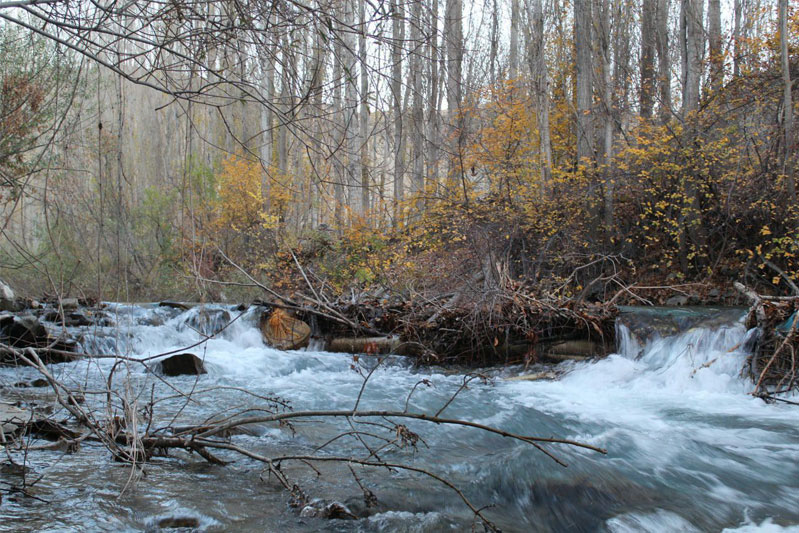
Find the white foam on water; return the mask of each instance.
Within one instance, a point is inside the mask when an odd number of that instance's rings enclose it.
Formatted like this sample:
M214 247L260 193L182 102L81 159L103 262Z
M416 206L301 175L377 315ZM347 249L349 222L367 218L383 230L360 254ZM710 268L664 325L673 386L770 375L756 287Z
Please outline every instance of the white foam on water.
M627 326L618 325L619 353L594 362L561 364L564 375L556 381L502 381L486 385L473 381L445 413L521 433L578 440L608 449L608 455L560 447L552 450L567 457L571 467L565 474L527 446L501 439L490 440L475 430L438 426L427 435L431 465L500 486L513 481L516 504L534 525L526 488L552 476L596 475L598 487L624 500L630 490L614 489L614 480L624 480L649 498L605 521L610 531L703 531L709 524L732 531L784 532L796 527L776 525L799 521L799 408L787 405L769 405L749 395L753 384L740 375L748 354L744 351L750 334L739 320L709 326L700 325L674 335L641 341ZM352 357L315 350L284 352L264 346L257 324L257 310L245 312L222 331L196 347L204 336L187 324L197 324L199 310L182 311L117 305L111 308L118 326L100 332L123 356L148 357L170 351L189 351L204 359L209 375L202 378L203 386L228 385L290 399L295 409L351 409L363 383ZM373 374L361 401L360 409L403 410L410 390L423 378L433 384L418 386L409 402L411 410L435 412L461 384L465 376L434 369L414 369L402 363L386 363ZM368 518L369 527L399 527L404 518L410 532L424 525L441 525L440 515L390 512ZM114 360L100 360L60 366L80 380L93 365L107 371ZM233 319L240 314L227 306L206 306L213 313L228 312ZM194 377L170 382L189 390ZM281 431L273 429L257 438L276 438ZM748 508L757 521L751 522L740 513ZM144 369L133 369L143 381L149 378ZM673 507L663 508L663 500L674 500Z

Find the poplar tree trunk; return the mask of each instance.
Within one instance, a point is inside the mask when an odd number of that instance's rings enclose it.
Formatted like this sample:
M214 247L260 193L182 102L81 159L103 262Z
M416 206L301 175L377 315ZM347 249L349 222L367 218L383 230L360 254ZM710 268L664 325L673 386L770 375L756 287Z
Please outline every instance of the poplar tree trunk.
M592 86L593 71L592 64L592 0L577 0L575 4L574 21L574 35L576 58L575 64L576 68L575 76L576 82L576 99L577 153L577 164L590 166L593 159Z
M447 0L446 6L445 29L445 35L447 54L447 98L449 121L455 129L459 129L459 121L458 117L462 100L462 71L463 49L462 22L462 5L461 0Z
M274 82L275 70L271 60L274 56L274 44L270 41L266 51L260 51L261 85L261 91L266 104L261 107L260 125L262 133L261 138L260 154L261 163L264 168L261 184L264 203L264 210L268 212L270 208L269 193L271 186L271 179L270 175L273 155L273 126L274 120L272 106L274 99Z
M615 118L613 100L613 81L611 73L611 53L610 49L611 31L611 22L610 18L611 8L611 0L601 0L600 33L600 48L602 71L602 89L601 93L604 111L603 124L603 172L604 220L607 232L611 232L614 226L614 192L613 157L614 125ZM651 116L651 94L649 98Z
M743 37L742 32L742 18L743 0L734 0L733 15L733 76L736 78L740 76L741 71L742 49L743 51L742 41Z
M281 44L282 54L280 99L280 109L279 126L277 130L278 169L282 178L285 178L288 170L288 140L287 135L288 131L287 124L289 121L288 114L292 108L291 101L290 80L289 65L292 65L294 61L290 53L290 49L287 36L284 36Z
M682 71L683 73L682 88L683 99L681 116L684 124L683 145L687 148L694 147L697 135L697 119L696 114L699 108L700 84L702 68L703 34L703 10L702 0L681 0L681 26ZM700 210L699 191L697 183L698 177L691 167L693 162L688 149L688 158L685 165L680 193L684 196L686 204L679 215L680 234L679 238L681 267L685 273L689 267L688 259L690 252L689 247L692 243L696 247L701 246L700 227Z
M491 7L491 27L490 40L489 63L490 81L493 85L498 79L497 72L497 61L499 46L499 22L498 18L499 14L499 8L497 4L497 0L492 0L493 5Z
M343 79L343 56L344 52L342 40L338 36L335 43L333 77L335 81L333 95L333 114L334 118L333 131L333 151L332 155L334 171L334 217L337 229L341 230L343 223L343 211L345 203L344 192L344 182L346 175L346 171L344 167L340 147L344 144L346 132L345 117L343 108L342 83L339 81Z
M430 35L428 43L428 57L430 61L430 76L428 96L427 141L427 175L430 183L438 184L438 155L440 139L439 130L439 102L441 90L440 84L439 63L438 26L438 1L433 1L431 6L429 27Z
M519 57L518 53L519 45L519 20L520 16L519 11L519 0L511 0L510 38L509 49L509 79L516 79L519 75Z
M721 89L723 82L723 57L721 27L721 4L720 0L708 0L708 29L710 74L709 79L711 92L716 93Z
M703 33L703 9L702 0L681 0L681 16L680 20L682 61L682 120L688 119L692 113L699 109L700 85L702 70L702 54L704 46Z
M422 86L422 63L419 51L422 47L421 38L422 16L422 0L411 0L411 44L413 51L410 57L410 72L412 96L412 152L412 187L415 194L420 195L424 188L423 158L424 152L423 144L425 127L424 122L424 98ZM417 209L421 209L421 203L417 203Z
M347 205L360 211L355 205L356 192L360 186L361 169L360 160L360 151L358 145L358 126L357 113L359 104L358 89L356 39L352 29L355 23L355 0L344 0L344 23L343 36L345 51L344 61L345 101L345 128L347 168Z
M404 190L404 149L402 91L402 61L404 45L404 5L403 0L391 0L392 26L392 66L391 89L393 98L394 152L393 168L394 172L394 223L398 226L401 222L400 204L403 200Z
M660 121L665 124L670 120L672 114L671 79L671 60L669 44L669 28L668 23L669 5L669 0L656 0L656 41L658 60L659 113Z
M655 78L655 69L656 29L656 6L657 0L643 0L641 16L641 33L640 84L640 116L645 119L651 119L654 104Z
M539 163L541 170L541 189L544 196L548 196L550 192L552 165L552 153L549 114L549 80L545 54L544 14L542 4L543 0L532 0L528 5L528 15L530 22L530 30L528 38L528 55L533 82L534 99L536 106L536 114L539 133Z
M794 164L790 157L793 152L793 114L792 91L792 82L790 74L790 60L788 48L787 0L779 0L779 12L778 17L780 37L780 49L783 87L783 110L784 114L783 121L783 151L782 172L786 180L788 194L792 206L796 206L796 194L794 178Z
M359 40L360 86L359 136L360 148L360 176L361 198L361 210L364 215L369 214L370 204L369 156L368 147L369 134L368 127L369 116L368 99L369 84L368 79L368 59L366 45L366 21L365 10L366 0L359 0L359 23L360 27Z

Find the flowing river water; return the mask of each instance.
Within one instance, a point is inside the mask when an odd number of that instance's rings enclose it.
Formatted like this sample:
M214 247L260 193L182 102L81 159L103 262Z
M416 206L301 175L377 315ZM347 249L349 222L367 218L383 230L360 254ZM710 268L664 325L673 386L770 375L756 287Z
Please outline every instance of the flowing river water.
M446 416L474 421L520 434L573 439L608 449L607 455L562 445L547 447L569 465L565 469L527 444L465 427L407 423L426 443L391 454L388 458L430 470L453 481L478 506L490 506L485 513L504 531L799 531L799 408L785 404L769 405L748 395L753 385L740 375L754 333L744 330L741 310L626 310L617 324L618 353L594 362L568 362L557 366L558 380L508 381L523 369L488 369L489 382L473 381L446 410ZM263 472L262 464L239 456L228 467L210 465L198 456L179 451L153 460L135 480L130 467L112 461L108 452L97 444L84 443L78 452L38 451L27 456L28 478L42 477L31 491L38 499L6 494L0 506L0 531L156 531L161 518L177 516L197 518L200 531L468 531L475 524L469 511L452 491L428 478L407 472L358 469L359 479L379 498L379 505L358 521L304 517L288 507L290 496ZM214 306L186 311L160 307L112 304L108 326L79 329L86 351L143 357L192 346L230 317L238 318L218 335L190 350L204 359L209 374L160 379L133 363L116 370L114 387L142 407L151 399L176 395L170 387L197 394L198 401L187 402L178 396L157 404L155 424L195 423L219 412L234 412L259 403L238 389L289 400L293 409L351 409L363 383L351 356L314 350L280 352L262 344L255 311L236 312L232 307ZM372 374L359 408L403 411L409 391L422 380L408 403L410 411L435 413L463 383L464 372L415 366L398 356L383 362ZM307 453L348 427L341 421L297 422L293 428L259 425L250 434L232 436L234 443L265 454ZM321 465L319 475L309 468L287 467L287 472L311 496L339 501L356 508L362 494L345 465ZM87 391L87 404L103 405L90 391L103 389L113 360L101 358L51 366L57 378ZM0 369L0 386L37 377L31 369ZM344 437L320 453L363 454L356 441ZM19 476L1 458L0 481L19 484ZM25 389L28 401L51 402L45 390ZM375 359L361 357L356 365L375 365Z

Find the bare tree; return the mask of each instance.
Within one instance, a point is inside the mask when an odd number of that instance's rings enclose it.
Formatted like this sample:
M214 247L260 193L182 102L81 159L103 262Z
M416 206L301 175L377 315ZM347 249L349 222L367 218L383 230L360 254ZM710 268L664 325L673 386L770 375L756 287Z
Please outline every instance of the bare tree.
M703 26L703 4L701 0L681 0L680 25L680 42L682 57L682 119L687 121L698 108L700 95L700 86L702 71L702 55L704 47Z
M360 99L359 122L360 164L361 210L365 216L370 210L370 195L371 191L369 175L370 171L369 152L368 148L369 142L369 87L368 58L366 40L367 25L366 12L366 0L359 0L359 30L358 39L360 70Z
M533 0L527 3L529 26L527 34L527 46L529 66L532 77L532 90L536 108L536 114L539 137L539 163L541 171L541 184L542 192L546 195L550 186L552 170L552 154L549 112L550 103L549 92L549 78L545 52L544 15L542 0Z
M656 42L658 61L658 73L659 115L661 123L666 123L670 119L672 114L671 77L671 61L669 41L669 0L656 0Z
M724 61L722 45L721 22L721 0L708 0L708 35L710 71L709 80L710 90L714 93L718 92L721 88L723 83L723 67Z
M593 118L592 114L593 84L592 37L592 0L580 0L575 3L574 20L575 68L575 90L577 141L577 163L581 165L591 165L593 161Z
M458 158L460 153L460 144L463 133L462 129L463 125L461 111L462 95L463 29L462 0L446 0L446 6L444 38L446 44L447 98L447 110L452 138L455 145L451 152L454 158ZM458 161L450 168L461 169ZM462 181L463 176L459 176Z
M412 97L412 127L411 134L412 188L414 193L421 194L424 188L424 136L425 132L424 117L424 94L422 88L422 59L421 55L422 45L421 33L422 23L422 0L411 0L411 18L410 23L411 27L410 44L413 50L410 56L410 74ZM422 207L417 205L417 209Z
M656 22L656 10L657 0L642 0L641 24L640 87L640 116L645 119L651 119L654 101L655 79Z
M516 79L519 75L519 47L520 19L520 9L519 0L511 0L510 30L509 55L509 63L508 74L510 79Z
M790 70L790 58L788 49L787 0L779 0L779 11L778 18L780 38L780 53L783 88L783 150L782 173L785 176L789 198L792 206L796 205L796 194L794 178L794 164L791 155L794 151L792 85Z
M391 5L392 27L392 67L391 88L393 101L394 151L393 163L394 177L394 223L399 225L401 216L400 205L403 199L404 191L404 143L405 137L403 133L402 64L405 34L405 22L404 5L402 0L392 0Z

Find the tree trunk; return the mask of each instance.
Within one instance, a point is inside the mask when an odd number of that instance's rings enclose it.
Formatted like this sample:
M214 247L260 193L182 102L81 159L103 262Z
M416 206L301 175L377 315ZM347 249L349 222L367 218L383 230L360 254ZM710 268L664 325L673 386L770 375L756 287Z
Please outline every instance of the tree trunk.
M431 4L430 22L429 26L430 34L428 42L428 56L430 60L430 73L427 126L428 130L427 137L428 141L427 168L428 182L438 184L438 153L440 140L439 131L439 102L441 89L440 84L438 30L438 2L434 0Z
M680 19L682 64L682 117L685 121L699 108L700 85L702 70L702 54L704 46L703 31L703 9L702 0L681 0L681 15Z
M669 5L669 0L657 0L656 27L656 41L658 60L659 112L660 121L665 124L670 120L672 113L671 90L671 60L669 44L669 27L668 23Z
M655 72L656 26L656 6L657 0L642 0L641 27L640 92L640 117L646 119L651 119L654 104Z
M341 80L343 79L343 45L340 37L336 37L333 73L334 86L333 97L333 114L334 118L333 131L334 138L332 144L333 148L332 155L334 171L334 217L337 229L340 231L343 226L343 211L345 203L344 192L344 183L346 172L344 167L340 148L345 140L345 116L343 108L343 93Z
M289 52L290 48L287 35L285 35L281 44L282 54L280 100L280 111L279 124L277 132L278 168L281 178L284 179L287 173L288 167L288 130L287 125L289 122L288 114L292 108L291 101L291 93L290 89L291 77L289 71L289 66L293 64L294 60Z
M543 0L532 0L528 5L528 16L530 23L530 31L528 37L528 55L533 83L533 87L536 110L537 124L539 132L539 163L541 170L541 189L544 196L548 196L550 187L552 167L552 156L549 114L549 81L545 53L544 14L542 4Z
M268 212L269 208L269 197L273 151L273 126L274 120L272 107L274 100L274 79L275 71L272 61L274 54L274 46L271 42L267 45L267 50L260 50L261 84L261 91L264 103L261 108L261 125L262 135L260 153L261 163L264 169L261 183L264 202L264 210Z
M490 47L489 56L489 61L490 83L493 84L498 80L497 73L497 63L499 44L499 8L497 4L497 0L492 0L491 15Z
M462 22L462 0L447 0L446 4L445 27L445 35L447 58L447 99L449 123L452 131L458 134L453 136L456 146L451 152L456 158L459 153L459 141L462 134L461 127L462 123L460 112L462 97L462 71L463 49ZM459 169L459 163L454 166Z
M412 185L413 191L418 197L422 194L424 187L424 171L423 167L424 161L423 157L424 153L424 98L422 86L422 59L419 51L423 49L421 40L422 16L422 0L411 0L411 45L414 50L410 57L410 72L412 96L412 120L413 124L412 135ZM421 208L421 202L417 202L417 210Z
M592 85L593 72L592 57L592 0L580 0L575 3L574 22L574 35L576 59L575 64L576 99L577 153L577 165L591 166L593 158Z
M520 16L519 11L519 0L511 0L510 40L509 47L509 79L516 79L519 75L519 57L518 53L519 43L519 20Z
M356 39L352 29L355 24L355 0L344 0L344 22L343 37L345 50L343 80L345 84L345 127L347 170L347 204L352 210L361 211L356 207L355 198L361 195L356 195L360 185L361 172L357 114L359 104L358 89L358 78L356 73L357 59Z
M721 89L723 82L723 57L721 27L721 4L720 0L708 0L708 28L709 50L710 72L709 80L711 93L716 93Z
M742 16L743 0L734 0L733 15L733 76L736 78L740 76L741 68L742 40Z
M399 225L401 221L401 204L403 200L404 188L404 146L403 123L402 88L402 59L404 48L404 34L405 30L404 11L404 2L400 0L391 0L392 25L392 71L391 86L393 99L394 153L393 167L394 171L394 207L393 212L395 225Z
M790 202L792 206L796 206L796 195L794 177L794 165L791 156L793 152L793 115L792 92L792 82L790 74L790 60L788 48L787 0L779 0L779 12L778 16L780 37L780 50L782 70L783 92L783 110L784 114L783 121L783 151L782 172L785 177Z
M613 156L614 125L613 84L611 72L611 52L610 48L611 32L611 0L601 0L600 33L600 47L602 71L602 87L601 94L604 112L603 123L603 172L604 220L607 232L612 232L614 225L614 193ZM651 93L649 99L649 112L651 117ZM654 86L654 78L651 85L649 91Z
M361 198L361 210L365 217L369 213L370 205L369 155L368 150L368 123L369 119L368 96L369 87L368 78L368 62L366 42L366 21L365 10L366 0L359 0L359 23L360 27L359 40L360 86L359 136L360 148L360 176Z

